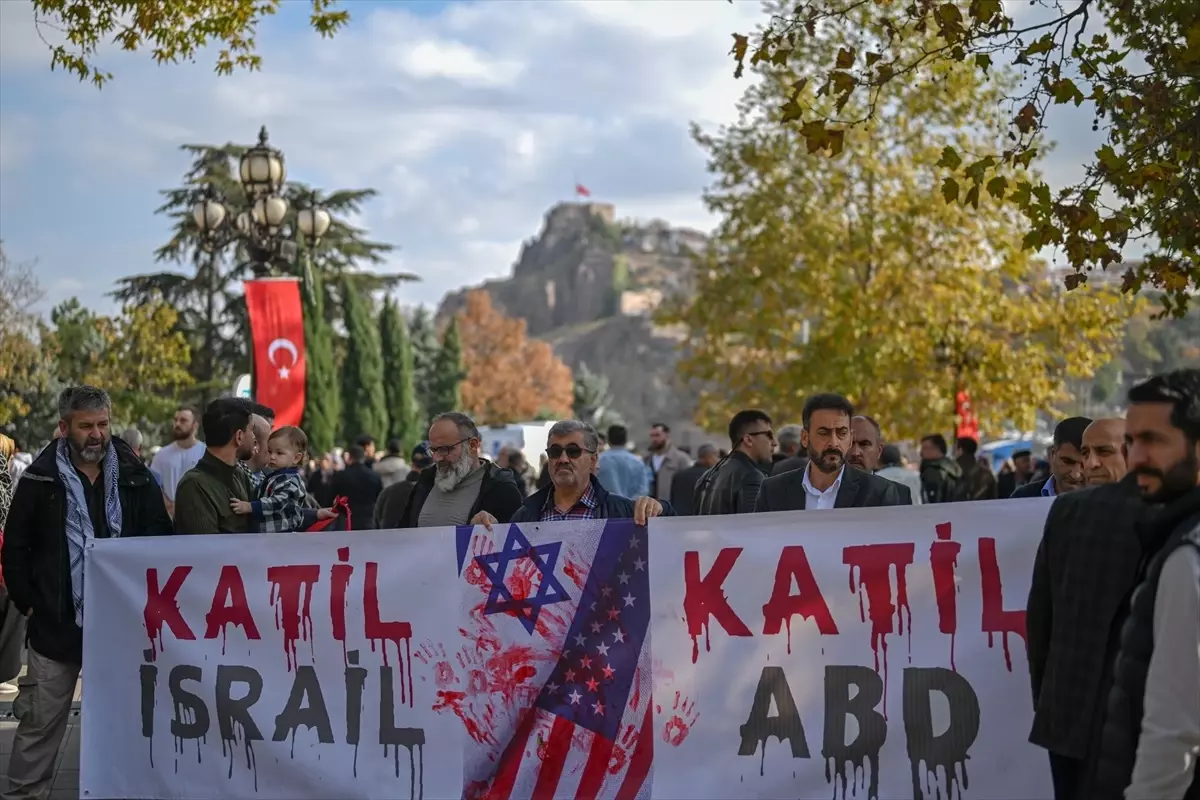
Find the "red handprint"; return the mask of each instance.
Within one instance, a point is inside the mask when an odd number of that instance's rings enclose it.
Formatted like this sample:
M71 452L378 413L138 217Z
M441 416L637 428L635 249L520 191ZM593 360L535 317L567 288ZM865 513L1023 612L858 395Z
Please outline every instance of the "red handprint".
M663 740L673 746L678 747L687 737L692 727L698 719L699 715L695 708L695 702L687 698L682 698L680 692L676 692L670 720L665 723L662 733Z

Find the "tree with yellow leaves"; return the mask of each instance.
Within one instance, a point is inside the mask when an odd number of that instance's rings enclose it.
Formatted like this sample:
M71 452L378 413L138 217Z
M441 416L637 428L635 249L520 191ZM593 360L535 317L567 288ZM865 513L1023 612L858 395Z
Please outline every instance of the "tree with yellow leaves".
M465 307L457 316L466 377L461 386L462 409L481 425L503 424L549 416L564 418L571 416L573 390L571 370L553 352L546 342L527 338L525 320L508 317L493 306L489 294L479 290L468 293Z
M912 437L950 427L957 387L966 388L985 431L1006 422L1031 427L1035 413L1063 398L1066 378L1090 375L1115 353L1130 302L1112 291L1090 286L1067 293L1020 247L1024 231L1018 211L972 191L968 206L944 203L938 194L948 170L935 167L949 145L963 152L996 144L1002 130L997 103L1006 84L966 67L947 66L935 84L894 78L871 99L888 113L819 141L790 124L798 90L803 102L830 109L852 101L800 81L806 68L861 40L881 35L864 9L859 30L804 39L780 64L759 63L759 81L744 93L738 122L713 134L694 128L694 138L707 152L715 181L706 194L707 206L722 218L706 257L697 265L695 297L666 305L662 322L683 324L691 334L681 371L702 385L698 423L722 426L739 407L767 407L777 419L798 419L805 397L817 391L840 391L879 420L890 438ZM903 46L921 48L921 37L912 37ZM999 179L1014 181L1024 173L1008 172Z

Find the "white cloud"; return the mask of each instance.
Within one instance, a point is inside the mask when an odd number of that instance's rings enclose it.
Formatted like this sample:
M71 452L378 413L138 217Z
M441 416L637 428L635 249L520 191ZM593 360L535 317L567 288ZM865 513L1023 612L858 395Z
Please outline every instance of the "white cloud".
M535 233L549 205L571 198L576 180L588 187L598 201L614 201L619 216L654 217L705 230L713 224L699 197L707 181L702 154L687 135L692 119L710 127L730 121L746 81L733 80L729 34L752 29L762 20L758 3L670 0L455 3L432 15L396 3L355 15L350 27L331 41L298 31L304 12L285 5L292 27L267 21L258 34L265 66L262 73L215 77L210 54L200 54L196 66L156 67L148 56L104 51L101 58L117 77L102 93L46 70L49 56L32 30L28 4L4 0L0 39L8 86L19 66L24 80L49 88L27 130L5 104L0 164L7 165L28 160L31 147L62 163L80 203L111 206L114 193L126 198L102 231L79 236L74 257L58 254L58 274L69 278L85 264L91 294L97 281L152 269L149 246L166 238L166 222L149 216L159 201L156 190L176 184L189 164L177 146L186 143L252 142L262 123L287 157L289 176L327 189L373 187L381 192L359 219L373 238L397 245L388 268L419 273L425 281L401 288L404 302L436 303L446 291L509 272L522 241ZM28 189L0 187L3 205L31 202ZM36 47L18 45L9 23L33 36ZM34 256L43 240L31 236L23 248ZM56 195L47 191L33 201L54 204ZM6 224L5 238L18 239L22 232ZM147 252L143 259L129 257L134 244Z

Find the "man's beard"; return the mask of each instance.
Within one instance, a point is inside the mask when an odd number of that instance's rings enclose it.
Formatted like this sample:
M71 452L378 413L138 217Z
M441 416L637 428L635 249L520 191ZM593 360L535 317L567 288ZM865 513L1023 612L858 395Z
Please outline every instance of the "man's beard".
M1158 477L1161 482L1159 488L1151 493L1143 493L1143 499L1150 503L1168 503L1197 488L1197 479L1200 474L1200 463L1193 448L1189 446L1187 454L1183 459L1165 471L1144 467L1135 468L1131 474Z
M832 474L837 472L845 465L845 457L842 452L833 448L829 448L820 453L810 446L807 451L810 462L820 471L827 474Z
M254 448L255 440L252 438L247 438L239 448L236 454L236 458L240 461L250 461L254 454Z
M665 442L656 443L651 441L648 445L649 450L654 453L659 453L665 450L666 444Z
M475 468L474 457L464 449L459 458L453 462L439 462L435 478L435 485L440 491L447 492L453 491Z
M192 433L191 431L182 431L178 428L173 428L173 437L175 441L180 441L185 440L191 437Z
M68 443L72 452L84 463L95 464L103 460L107 452L109 444L109 438L103 436L95 438L89 436L82 442L78 442L72 437L68 437Z

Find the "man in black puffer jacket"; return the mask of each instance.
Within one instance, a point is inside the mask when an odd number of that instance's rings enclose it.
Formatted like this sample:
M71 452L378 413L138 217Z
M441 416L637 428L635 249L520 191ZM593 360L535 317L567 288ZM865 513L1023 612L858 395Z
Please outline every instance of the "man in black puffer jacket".
M1129 466L1146 501L1166 504L1159 514L1145 517L1138 532L1143 552L1142 580L1132 595L1129 614L1123 625L1096 770L1088 797L1134 800L1200 800L1200 778L1196 766L1200 751L1200 370L1192 369L1154 377L1130 389L1126 426Z
M704 474L696 485L695 512L699 515L723 515L753 512L760 488L768 472L773 466L771 459L775 439L771 419L765 412L755 409L746 409L735 414L729 423L730 455Z
M20 692L12 707L19 722L8 767L8 790L3 796L37 797L49 792L56 757L68 724L70 708L82 662L83 551L88 539L168 534L173 530L160 489L147 467L121 439L110 436L111 405L107 393L94 387L80 386L64 389L59 400L61 438L43 450L28 468L19 482L8 514L2 554L3 575L13 607L28 618L28 674L19 680Z

